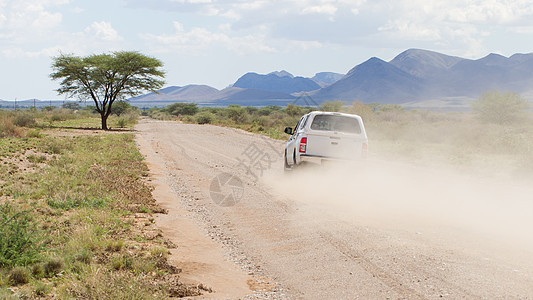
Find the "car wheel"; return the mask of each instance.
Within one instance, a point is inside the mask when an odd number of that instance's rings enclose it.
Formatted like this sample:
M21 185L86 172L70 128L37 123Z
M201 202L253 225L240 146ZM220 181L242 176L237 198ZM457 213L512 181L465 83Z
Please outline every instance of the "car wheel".
M288 164L287 157L287 152L285 149L284 156L284 171L287 172L292 170L292 167Z

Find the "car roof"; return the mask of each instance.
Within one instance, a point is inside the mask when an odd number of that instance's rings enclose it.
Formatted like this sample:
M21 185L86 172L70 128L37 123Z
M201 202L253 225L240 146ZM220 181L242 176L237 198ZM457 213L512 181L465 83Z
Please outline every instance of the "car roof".
M309 113L310 116L323 115L338 115L348 117L353 117L361 119L361 118L359 115L351 114L336 112L315 111L314 111L313 111Z

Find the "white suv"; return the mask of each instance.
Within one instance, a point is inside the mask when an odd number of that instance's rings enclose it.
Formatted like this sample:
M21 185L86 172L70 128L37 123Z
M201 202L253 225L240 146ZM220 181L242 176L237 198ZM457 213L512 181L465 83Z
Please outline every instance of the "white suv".
M285 170L289 170L303 162L311 162L322 163L328 160L354 160L366 157L368 146L368 141L365 129L361 117L356 115L340 113L314 111L301 117L294 129L290 127L285 128L284 132L291 135L286 144L284 159Z

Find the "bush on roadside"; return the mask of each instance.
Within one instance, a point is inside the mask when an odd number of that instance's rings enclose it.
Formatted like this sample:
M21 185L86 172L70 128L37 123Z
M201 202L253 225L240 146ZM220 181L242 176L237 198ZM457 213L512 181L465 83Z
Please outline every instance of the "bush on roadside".
M201 124L210 124L214 122L216 118L214 114L208 111L203 111L195 115L194 119L196 123Z
M523 120L526 115L526 111L530 106L527 100L523 98L517 93L508 92L490 91L482 94L480 98L472 102L472 109L479 119L485 122L500 124L507 124L517 122Z
M248 119L248 115L249 117L247 110L239 105L229 105L227 109L227 113L229 118L234 122L238 124L242 124L246 122Z
M290 116L301 116L303 113L303 107L292 104L290 104L285 108L285 112Z

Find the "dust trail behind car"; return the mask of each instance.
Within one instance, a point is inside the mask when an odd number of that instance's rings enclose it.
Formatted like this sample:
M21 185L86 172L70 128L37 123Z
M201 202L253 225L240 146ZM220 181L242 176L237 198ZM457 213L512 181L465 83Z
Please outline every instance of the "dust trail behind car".
M451 245L455 248L471 251L481 251L486 256L495 256L508 260L517 259L516 255L520 254L521 261L530 264L533 253L533 189L526 181L514 182L501 176L488 176L482 177L458 171L444 166L430 168L399 162L393 162L377 159L370 159L364 162L346 163L324 166L312 166L298 170L281 179L278 173L274 171L265 179L265 183L284 196L302 204L302 213L316 222L333 218L361 225L399 232L413 233L438 243Z

